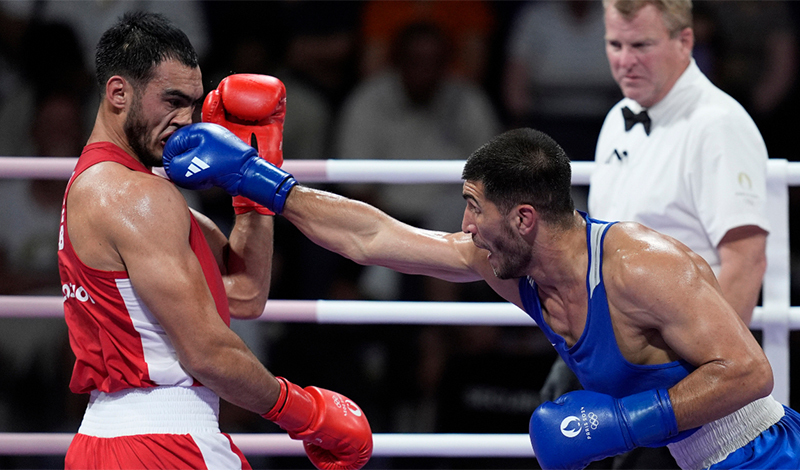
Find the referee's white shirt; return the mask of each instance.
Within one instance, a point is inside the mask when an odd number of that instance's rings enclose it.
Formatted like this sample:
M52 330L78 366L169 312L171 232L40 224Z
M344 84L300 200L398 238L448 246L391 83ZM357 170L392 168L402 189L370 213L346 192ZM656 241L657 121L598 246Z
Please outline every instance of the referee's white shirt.
M650 136L646 135L643 125L637 124L626 133L622 110L626 106L636 113L643 109L635 101L625 98L614 106L607 115L599 136L595 157L596 165L590 180L588 207L591 216L603 220L627 220L636 221L679 240L704 258L718 275L720 262L716 247L730 229L746 225L755 225L769 231L765 204L767 152L764 142L754 122L741 105L710 82L693 60L664 99L647 110L652 122Z

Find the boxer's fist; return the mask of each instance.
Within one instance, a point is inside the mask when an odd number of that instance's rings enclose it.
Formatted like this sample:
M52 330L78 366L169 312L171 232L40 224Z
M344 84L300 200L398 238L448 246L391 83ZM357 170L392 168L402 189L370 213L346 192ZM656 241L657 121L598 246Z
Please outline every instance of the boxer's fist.
M278 400L272 410L263 415L267 419L272 421L288 432L292 439L302 440L307 454L312 463L319 469L341 469L358 470L366 464L372 453L372 433L368 422L362 411L354 402L335 392L315 387L300 388L282 377L278 377L281 387L281 392Z
M283 83L275 77L253 74L235 74L224 78L216 89L209 93L204 102L202 112L202 120L224 126L248 144L256 148L261 157L278 167L282 166L283 161L282 150L282 137L286 106L286 92ZM233 202L236 213L243 213L255 209L260 213L269 215L273 213L241 196L235 196Z
M651 446L678 435L677 423L667 390L651 390L619 399L603 394L587 391L578 391L567 393L553 402L545 402L533 413L530 423L530 437L536 458L543 469L581 469L594 461L629 451L638 446Z
M282 163L282 137L286 108L286 92L283 83L275 77L253 74L235 74L224 78L216 89L209 93L204 101L201 120L221 125L227 128L245 142L256 148L261 157L280 167Z
M214 124L200 123L181 128L172 135L165 144L162 159L167 176L179 186L189 189L200 190L215 186L221 187L231 194L239 194L243 171L250 159L258 159L256 150L245 144L227 129Z
M281 213L288 194L296 183L295 179L288 173L260 158L255 149L243 142L229 131L219 125L208 123L198 123L181 128L168 139L163 152L163 162L168 177L179 186L189 189L206 189L212 186L219 186L233 196L241 195L262 205L275 213Z

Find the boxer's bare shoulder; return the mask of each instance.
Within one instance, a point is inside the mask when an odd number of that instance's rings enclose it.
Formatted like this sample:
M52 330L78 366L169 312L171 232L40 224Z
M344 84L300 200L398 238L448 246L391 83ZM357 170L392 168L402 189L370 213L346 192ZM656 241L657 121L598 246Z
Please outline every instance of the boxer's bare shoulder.
M78 176L70 189L67 201L67 227L72 245L82 261L93 268L112 271L122 270L125 266L119 254L120 246L127 240L134 240L142 235L153 241L152 234L162 233L166 230L177 230L188 233L190 220L188 207L183 197L175 186L162 177L132 170L114 162L104 162L92 166Z

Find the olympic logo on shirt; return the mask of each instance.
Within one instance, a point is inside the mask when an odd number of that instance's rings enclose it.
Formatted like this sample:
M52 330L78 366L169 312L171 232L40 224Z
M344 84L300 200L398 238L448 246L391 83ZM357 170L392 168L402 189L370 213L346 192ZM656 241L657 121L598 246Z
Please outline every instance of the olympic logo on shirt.
M748 174L744 172L740 172L737 177L739 185L744 189L747 190L752 190L753 185L751 180Z
M81 302L91 301L92 305L96 303L89 294L83 287L74 285L76 284L67 283L62 285L63 301L65 302L71 298L73 298Z

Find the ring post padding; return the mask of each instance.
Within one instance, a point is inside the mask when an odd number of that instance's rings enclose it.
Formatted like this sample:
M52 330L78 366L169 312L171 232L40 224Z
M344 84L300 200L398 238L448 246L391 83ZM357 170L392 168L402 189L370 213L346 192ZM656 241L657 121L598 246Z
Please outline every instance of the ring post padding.
M767 199L766 204L770 226L770 232L767 238L766 256L768 261L762 288L762 311L763 348L772 366L774 378L773 397L785 405L789 405L789 374L790 298L791 287L790 282L791 269L790 264L789 218L788 161L779 159L770 159L768 163L767 182Z

